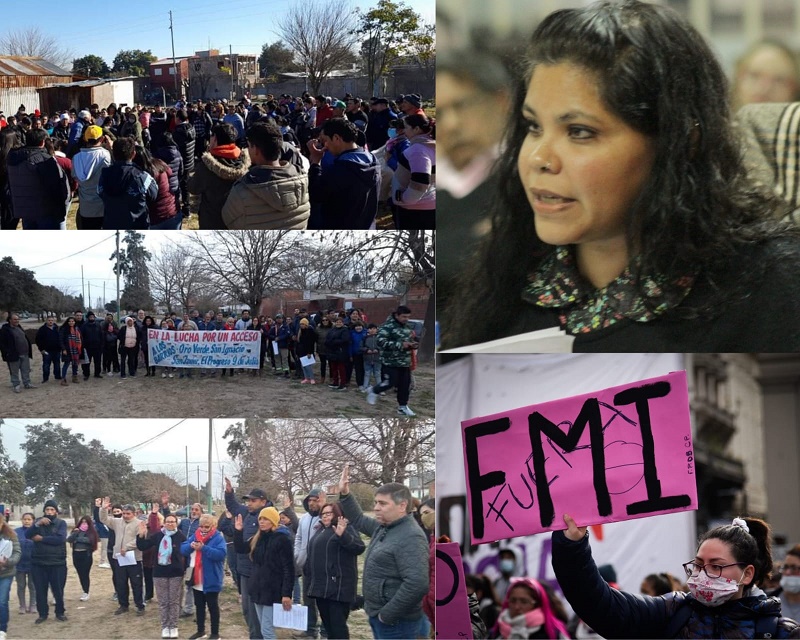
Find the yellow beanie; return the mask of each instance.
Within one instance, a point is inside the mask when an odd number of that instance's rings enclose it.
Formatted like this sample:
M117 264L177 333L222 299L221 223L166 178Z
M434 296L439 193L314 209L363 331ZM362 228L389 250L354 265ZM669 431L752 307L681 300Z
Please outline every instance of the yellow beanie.
M259 519L264 518L268 519L272 524L274 528L278 526L279 520L279 513L275 507L266 507L259 512Z

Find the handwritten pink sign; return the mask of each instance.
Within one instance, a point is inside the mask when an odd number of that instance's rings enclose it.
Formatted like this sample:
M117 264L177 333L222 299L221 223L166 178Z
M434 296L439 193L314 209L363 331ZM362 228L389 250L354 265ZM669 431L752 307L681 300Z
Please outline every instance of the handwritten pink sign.
M462 560L458 543L436 543L436 549L435 583L436 603L436 637L446 640L457 639L473 639Z
M566 528L561 516L568 512L580 527L659 514L698 509L686 374L682 371L659 377L461 422L471 531L473 544Z

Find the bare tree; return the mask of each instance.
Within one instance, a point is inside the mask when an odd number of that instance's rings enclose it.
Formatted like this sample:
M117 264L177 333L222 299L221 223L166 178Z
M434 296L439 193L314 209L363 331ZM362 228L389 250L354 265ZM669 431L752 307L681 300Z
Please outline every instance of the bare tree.
M149 265L151 288L157 299L166 305L169 313L173 310L175 303L179 303L184 310L197 306L199 298L207 296L209 281L200 258L186 252L185 247L173 246L166 247L154 256Z
M342 21L353 12L347 4L315 0L307 0L304 2L292 3L277 26L282 38L295 53L299 61L306 69L313 94L317 95L322 83L334 69L341 68L353 57L353 51L356 41L356 36Z
M0 52L7 55L39 57L65 69L70 69L74 55L73 51L61 45L57 37L46 34L37 26L33 26L13 31L9 31L0 37Z

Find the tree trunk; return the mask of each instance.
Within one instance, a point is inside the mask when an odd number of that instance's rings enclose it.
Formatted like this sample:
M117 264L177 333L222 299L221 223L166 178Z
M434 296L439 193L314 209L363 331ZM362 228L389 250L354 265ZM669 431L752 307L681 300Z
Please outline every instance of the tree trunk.
M418 353L418 358L419 362L428 362L432 361L435 355L435 321L436 317L435 310L435 284L429 298L424 321L424 333Z

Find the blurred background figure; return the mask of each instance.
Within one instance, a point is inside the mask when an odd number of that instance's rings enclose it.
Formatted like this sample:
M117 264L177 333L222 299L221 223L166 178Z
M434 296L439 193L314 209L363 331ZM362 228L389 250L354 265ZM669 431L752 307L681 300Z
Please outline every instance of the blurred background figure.
M509 74L500 59L493 52L471 49L451 51L437 59L437 124L440 153L438 178L437 227L447 240L438 245L437 268L437 296L445 298L451 293L452 282L468 259L477 241L489 228L488 205L495 189L489 175L493 164L501 152L501 141L510 106Z
M800 65L796 53L784 44L776 40L763 40L752 45L736 63L732 95L734 111L746 104L767 102L774 103L794 102L800 97Z

